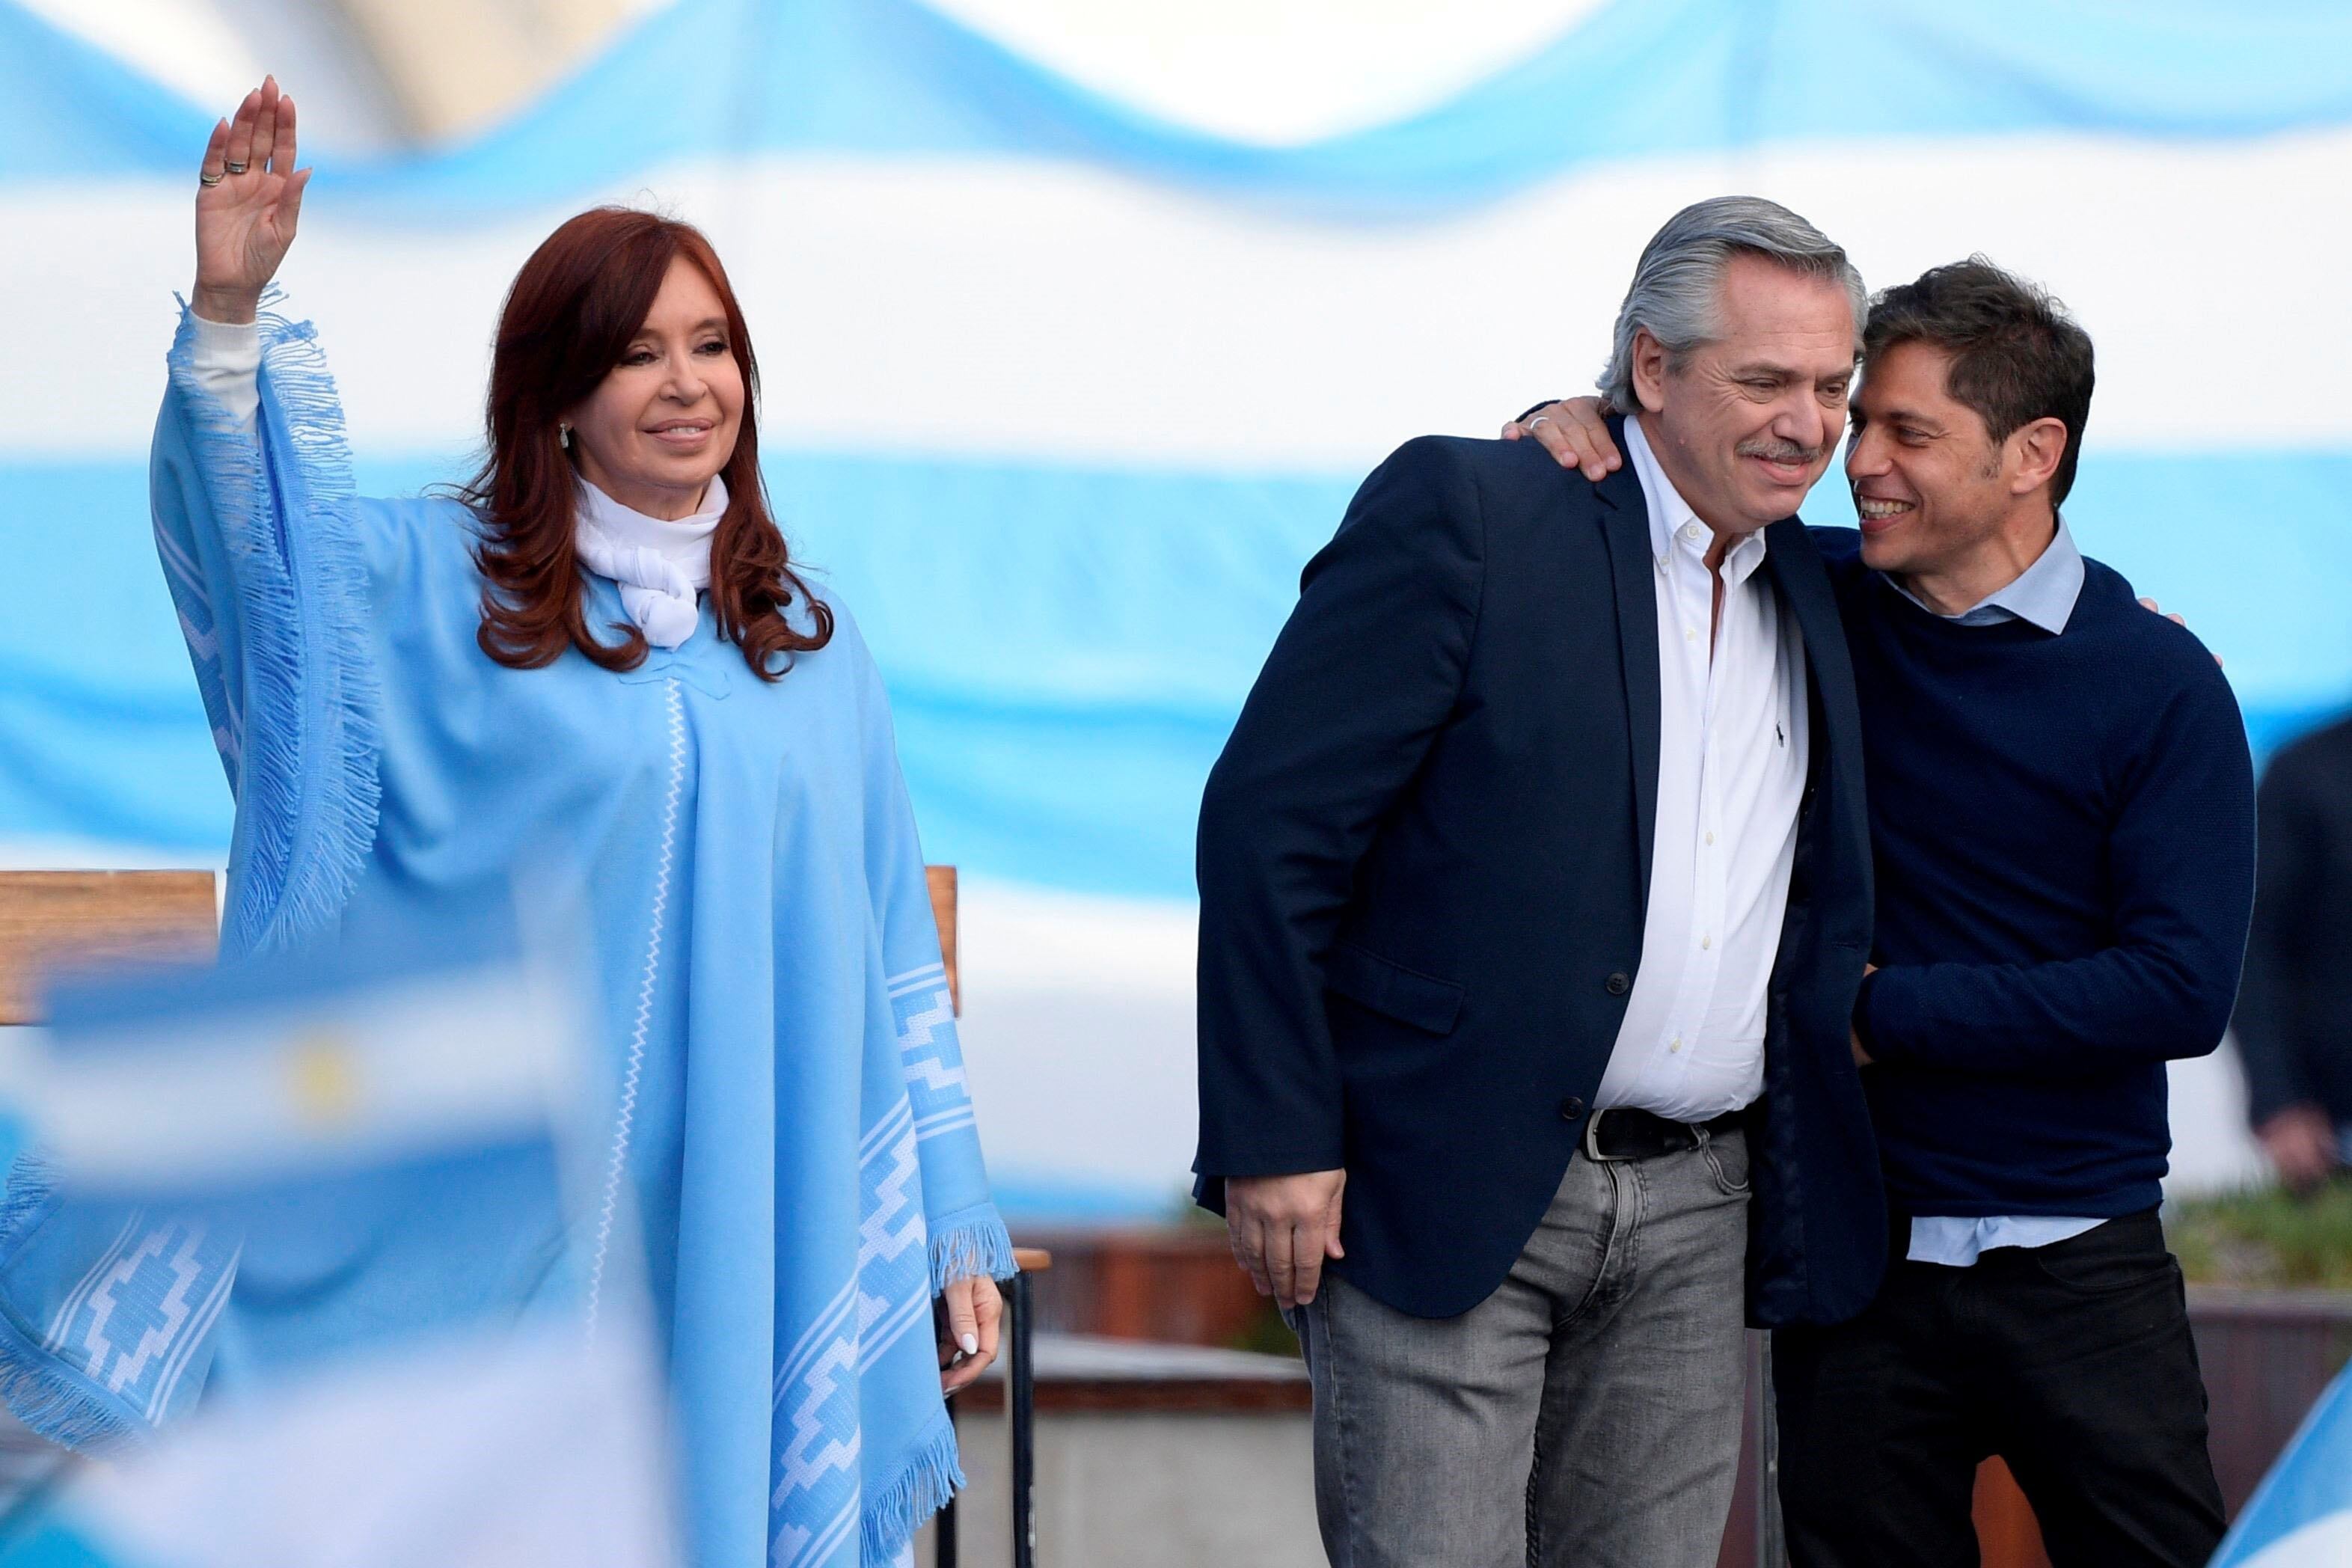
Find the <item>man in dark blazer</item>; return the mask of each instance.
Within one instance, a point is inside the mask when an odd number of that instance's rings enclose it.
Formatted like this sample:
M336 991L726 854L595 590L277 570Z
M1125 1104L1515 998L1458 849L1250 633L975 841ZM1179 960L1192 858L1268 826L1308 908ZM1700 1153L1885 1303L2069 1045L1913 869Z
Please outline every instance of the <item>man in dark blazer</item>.
M1608 378L1635 462L1594 485L1532 446L1427 437L1406 444L1370 478L1318 556L1205 792L1200 834L1200 1200L1226 1215L1237 1257L1299 1331L1315 1386L1318 1514L1335 1564L1706 1564L1714 1561L1734 1481L1741 1410L1743 1321L1836 1322L1872 1299L1887 1242L1875 1152L1847 1031L1871 934L1870 859L1853 683L1828 575L1795 512L1842 430L1866 299L1844 253L1791 212L1748 197L1686 208L1649 244L1621 314Z

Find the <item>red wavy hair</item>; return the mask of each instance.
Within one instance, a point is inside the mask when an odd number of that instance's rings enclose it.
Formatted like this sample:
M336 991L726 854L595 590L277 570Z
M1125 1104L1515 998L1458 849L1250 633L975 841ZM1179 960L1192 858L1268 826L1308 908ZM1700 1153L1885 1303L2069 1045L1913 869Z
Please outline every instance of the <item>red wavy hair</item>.
M730 502L712 536L710 597L719 635L738 644L750 668L763 679L780 679L794 653L820 648L831 639L835 619L792 568L785 542L770 513L759 467L756 430L757 370L747 326L719 259L703 234L688 224L626 208L600 206L560 226L524 263L508 294L497 333L486 413L488 452L481 469L457 493L487 524L476 558L486 580L477 641L491 658L515 668L543 668L572 647L608 670L635 668L646 656L648 643L635 625L614 624L618 642L603 642L587 622L582 570L574 552L576 469L559 437L558 421L594 392L644 324L673 259L682 256L703 270L723 304L730 350L741 373L747 396L733 452L722 470ZM809 631L796 628L786 613L796 597L804 603Z

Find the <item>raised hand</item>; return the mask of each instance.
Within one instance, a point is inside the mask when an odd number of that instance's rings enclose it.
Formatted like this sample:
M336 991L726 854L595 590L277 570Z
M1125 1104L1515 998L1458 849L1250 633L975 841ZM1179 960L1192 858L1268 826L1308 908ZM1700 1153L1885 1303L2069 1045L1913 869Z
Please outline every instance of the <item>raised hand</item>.
M190 302L198 316L234 324L253 321L262 291L279 267L295 235L302 195L313 171L296 169L296 106L270 77L242 101L233 118L218 121L205 148L195 208L196 278Z

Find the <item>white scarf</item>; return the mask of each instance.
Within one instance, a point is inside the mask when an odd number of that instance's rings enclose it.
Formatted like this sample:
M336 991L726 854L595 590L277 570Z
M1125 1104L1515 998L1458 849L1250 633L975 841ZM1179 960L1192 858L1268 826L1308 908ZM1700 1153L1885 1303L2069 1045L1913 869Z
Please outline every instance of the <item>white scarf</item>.
M711 478L698 510L688 518L662 521L626 508L584 479L579 484L574 550L587 568L616 583L625 609L653 646L672 649L690 637L698 623L698 594L709 585L711 539L730 498L722 477Z

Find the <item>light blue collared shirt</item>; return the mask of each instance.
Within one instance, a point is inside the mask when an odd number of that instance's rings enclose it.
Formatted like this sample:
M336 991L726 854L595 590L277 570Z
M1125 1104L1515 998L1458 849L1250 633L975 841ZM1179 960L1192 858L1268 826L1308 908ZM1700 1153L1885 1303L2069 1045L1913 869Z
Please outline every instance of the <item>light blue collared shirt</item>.
M2061 517L2053 539L2038 558L2012 582L1958 616L1938 616L1956 625L1973 626L2023 620L2054 636L2063 633L2087 576L2084 560ZM2003 1247L2039 1247L2082 1235L2105 1222L2096 1216L1994 1215L1990 1216L1915 1216L1906 1259L1958 1267L1972 1266L1982 1252ZM1898 580L1887 577L1890 585L1930 614L1936 614Z
M1958 616L1944 616L1921 602L1900 580L1889 576L1884 579L1916 605L1956 625L1976 626L2021 619L2054 636L2063 632L2078 600L2087 574L2084 560L2061 516L2053 538L2043 552L2013 581Z

